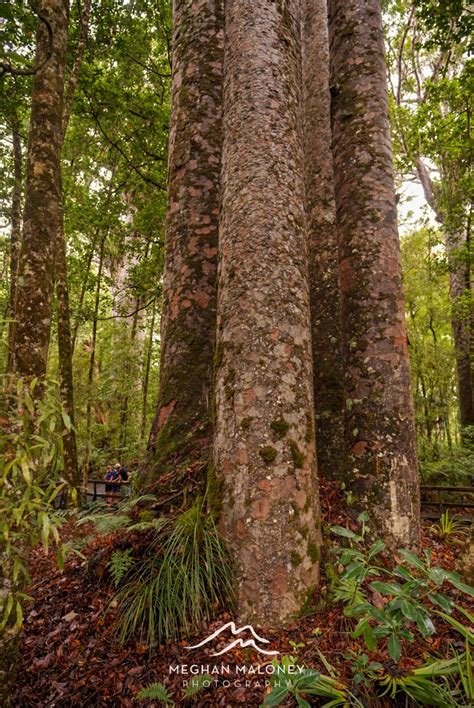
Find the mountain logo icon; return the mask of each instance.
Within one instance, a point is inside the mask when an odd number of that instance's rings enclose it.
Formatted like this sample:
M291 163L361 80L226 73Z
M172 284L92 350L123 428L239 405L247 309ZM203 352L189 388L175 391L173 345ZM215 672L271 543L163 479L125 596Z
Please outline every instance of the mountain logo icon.
M251 635L251 639L244 639L240 637L231 642L220 651L210 655L214 656L219 656L238 646L242 648L248 647L252 647L258 652L262 654L274 656L280 652L263 649L255 642L266 644L270 644L269 640L259 636L255 631L252 626L247 625L237 628L234 622L230 621L201 642L195 645L185 647L186 649L191 650L199 648L212 641L228 629L230 629L234 637L244 632L248 631Z

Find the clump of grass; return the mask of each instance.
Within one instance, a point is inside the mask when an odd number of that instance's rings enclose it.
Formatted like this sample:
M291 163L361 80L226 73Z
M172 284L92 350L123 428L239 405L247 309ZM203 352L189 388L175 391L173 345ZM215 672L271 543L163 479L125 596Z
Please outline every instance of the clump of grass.
M135 569L128 575L127 581L117 593L118 607L117 626L122 643L136 634L149 645L189 634L190 629L199 627L202 622L210 619L217 606L233 601L232 570L229 556L222 538L211 515L204 512L202 500L198 500L194 506L177 517L169 520L157 530L143 560L137 561Z

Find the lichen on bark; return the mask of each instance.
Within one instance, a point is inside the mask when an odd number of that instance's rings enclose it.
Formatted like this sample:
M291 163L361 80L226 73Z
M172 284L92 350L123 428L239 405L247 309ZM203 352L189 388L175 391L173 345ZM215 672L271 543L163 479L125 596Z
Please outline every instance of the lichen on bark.
M256 621L283 621L298 612L309 590L318 584L319 567L308 547L308 542L319 548L319 509L314 436L308 436L308 412L313 410L313 398L307 248L305 227L301 105L300 2L268 3L261 0L228 0L225 9L224 129L218 294L216 396L215 469L223 484L221 524L236 558L240 618Z
M416 546L419 540L419 487L413 407L411 394L392 160L388 114L386 78L380 0L329 0L329 20L334 168L335 176L345 368L345 437L348 456L347 482L356 499L355 507L369 510L379 531L391 545Z
M16 320L10 362L12 371L21 376L41 378L45 376L50 337L55 240L62 216L61 207L60 161L62 130L64 86L69 8L67 0L41 0L38 10L48 22L39 21L36 37L35 75L33 81L28 145L23 222L23 235L19 263L15 312Z
M193 2L175 2L173 9L173 49L171 126L169 139L168 196L161 332L160 387L156 413L149 440L149 462L143 484L159 484L160 473L166 471L177 450L179 458L208 458L211 433L211 398L216 300L217 253L222 127L223 8L220 0L197 0ZM204 474L198 484L206 482Z

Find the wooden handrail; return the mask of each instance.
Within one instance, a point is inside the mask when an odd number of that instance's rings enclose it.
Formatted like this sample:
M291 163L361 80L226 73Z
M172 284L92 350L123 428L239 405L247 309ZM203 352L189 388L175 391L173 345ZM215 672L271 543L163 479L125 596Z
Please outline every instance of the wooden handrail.
M429 485L420 485L421 491L434 491L455 492L459 492L474 493L474 487L459 487L451 486Z

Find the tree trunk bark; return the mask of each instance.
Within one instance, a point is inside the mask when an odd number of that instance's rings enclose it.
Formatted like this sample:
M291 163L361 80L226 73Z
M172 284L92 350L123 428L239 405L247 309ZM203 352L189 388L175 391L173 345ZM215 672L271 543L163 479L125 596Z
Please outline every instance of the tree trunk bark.
M14 187L12 197L11 220L10 261L10 283L8 317L12 320L9 324L8 337L8 349L7 372L11 372L12 368L14 333L15 324L18 274L21 248L21 212L22 190L22 148L18 116L14 112L12 119L13 156L14 178Z
M195 0L195 2L174 2L172 110L169 150L168 203L161 330L160 386L156 414L149 439L150 463L145 483L157 484L157 478L176 451L180 460L187 457L208 458L211 432L210 409L216 300L217 247L222 134L221 125L222 64L223 60L223 16L221 0Z
M333 165L331 142L329 75L329 54L326 0L303 0L304 13L302 45L303 49L303 96L305 141L304 145L306 172L306 208L308 228L310 289L314 379L314 394L316 418L316 443L319 474L329 478L343 478L344 420L343 370L340 297L339 290L338 253Z
M369 510L379 532L390 545L417 546L419 539L419 490L414 419L409 370L389 125L381 11L379 0L329 0L329 13L334 169L336 180L336 191L345 365L346 447L349 458L347 482L356 499L356 508Z
M456 360L459 410L459 419L461 427L461 435L464 440L463 429L468 426L474 426L474 316L471 269L470 216L467 221L467 234L465 235L457 228L450 227L449 208L444 210L437 194L428 169L420 156L415 156L416 172L421 183L426 201L433 210L439 223L443 226L445 245L448 257L450 273L450 298L452 315L451 320ZM468 435L468 443L472 444L473 434ZM449 185L448 176L441 176ZM447 193L452 193L451 188ZM449 201L445 206L449 206Z
M73 489L79 490L81 482L78 459L75 425L73 368L72 362L73 348L71 330L69 299L68 272L62 194L61 187L61 214L56 237L55 264L55 285L57 309L58 345L61 402L64 410L71 420L71 427L65 431L63 438L64 450L64 476ZM69 79L63 109L61 130L62 134L61 147L64 141L71 113L74 95L81 69L88 29L90 10L90 0L84 0L80 21L81 28L73 66Z
M97 340L97 331L98 317L100 302L100 295L104 257L104 251L107 233L101 238L99 253L99 261L95 296L94 311L94 316L92 330L91 350L88 373L88 393L86 409L86 443L84 461L83 485L86 489L88 476L91 441L92 397L93 399L93 386L95 359Z
M33 82L23 221L23 240L20 258L17 297L16 325L12 353L12 368L23 377L45 377L50 336L55 241L61 218L60 162L68 21L68 0L43 0L39 3L38 12L41 19L38 26L35 64L36 70Z
M147 424L148 391L149 386L151 362L156 313L156 299L152 306L152 313L148 341L145 351L143 370L143 386L142 409L140 432L140 438L143 442L146 438Z
M471 263L470 244L463 234L445 227L445 241L449 264L451 319L456 360L458 386L459 416L461 428L461 436L464 437L463 430L468 426L474 426L474 363L472 354L473 344L474 319L471 276ZM468 437L471 443L474 441L474 429Z
M81 478L79 469L75 428L74 395L74 389L72 359L72 347L67 269L66 246L64 235L63 220L61 215L61 221L57 235L55 258L55 284L57 307L58 346L59 357L60 389L61 402L63 409L70 419L71 423L70 429L65 431L63 436L64 456L64 476L73 489L79 489L81 482Z
M307 249L304 208L304 174L302 154L301 101L300 3L295 0L270 4L261 0L227 0L225 14L224 132L216 365L215 493L222 494L221 522L236 559L240 617L259 622L284 620L296 612L319 581L320 522L316 467Z

